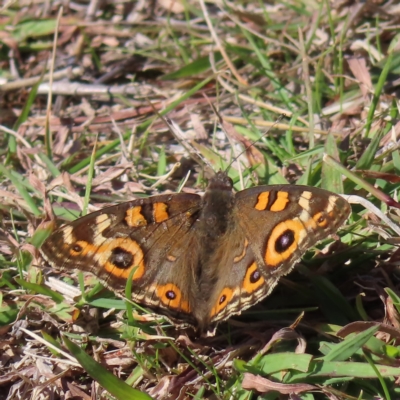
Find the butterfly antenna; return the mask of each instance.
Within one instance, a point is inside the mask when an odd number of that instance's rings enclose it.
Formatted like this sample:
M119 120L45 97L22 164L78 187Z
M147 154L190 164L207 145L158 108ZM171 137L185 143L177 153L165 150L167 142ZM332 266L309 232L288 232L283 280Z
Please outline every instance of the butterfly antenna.
M162 120L174 136L179 143L183 146L188 153L191 158L195 160L200 166L202 163L207 165L211 170L215 170L214 169L210 162L206 159L204 159L197 149L192 146L188 142L179 126L172 120L168 116L164 115L157 110L151 102L147 99L148 102L157 116Z
M228 171L232 165L232 164L238 160L240 156L246 152L253 146L258 142L260 142L269 132L275 126L280 123L282 119L287 116L285 114L281 114L277 119L272 126L257 139L253 141L247 146L237 155L236 155L226 168L226 171Z

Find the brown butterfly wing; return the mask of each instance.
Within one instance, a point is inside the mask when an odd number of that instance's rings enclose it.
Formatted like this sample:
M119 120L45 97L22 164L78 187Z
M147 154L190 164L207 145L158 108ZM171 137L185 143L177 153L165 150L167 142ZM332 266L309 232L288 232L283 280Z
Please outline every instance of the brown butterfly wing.
M120 291L125 288L128 277L132 274L132 296L134 300L150 307L172 318L177 317L190 323L196 323L191 316L193 304L193 296L191 292L193 285L193 275L192 270L199 253L199 246L192 228L196 222L201 205L201 197L196 194L183 194L163 195L131 201L97 211L63 226L52 234L41 247L41 252L50 265L65 270L77 269L91 272L110 288ZM187 247L191 249L192 255L189 262L184 262Z
M221 266L221 277L210 301L210 324L229 318L232 314L237 314L269 295L281 276L290 272L296 262L308 248L337 231L347 218L350 212L350 207L346 200L336 194L320 189L304 186L282 185L272 185L252 188L237 193L235 197L234 217L235 224L225 242L236 244L231 249L239 249L236 256L225 259Z

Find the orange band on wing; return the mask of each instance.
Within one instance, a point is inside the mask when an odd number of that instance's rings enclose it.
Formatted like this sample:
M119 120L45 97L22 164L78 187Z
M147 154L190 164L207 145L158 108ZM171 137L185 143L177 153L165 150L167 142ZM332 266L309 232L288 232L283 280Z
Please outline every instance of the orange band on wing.
M127 210L125 220L128 226L133 227L137 227L147 225L147 221L143 215L141 213L141 206L136 206Z
M254 208L261 211L266 209L268 204L269 198L269 192L263 192L258 195L257 202Z
M270 210L271 211L276 212L283 211L286 207L289 201L288 196L288 192L278 191L277 193L277 197L273 204L271 205Z
M153 206L153 214L155 222L159 223L164 221L168 219L169 217L169 215L167 211L168 207L166 203L162 203L161 202L157 203L154 203Z

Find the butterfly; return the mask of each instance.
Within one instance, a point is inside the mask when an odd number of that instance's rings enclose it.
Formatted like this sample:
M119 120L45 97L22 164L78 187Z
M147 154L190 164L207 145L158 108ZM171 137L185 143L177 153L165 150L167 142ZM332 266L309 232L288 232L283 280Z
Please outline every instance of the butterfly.
M80 218L59 228L42 245L41 252L45 260L52 266L65 270L77 269L90 272L96 276L107 286L116 291L125 290L127 279L132 278L132 299L165 316L177 325L190 325L202 334L213 331L217 323L243 311L269 295L281 277L289 273L305 251L319 241L336 232L350 214L350 206L344 198L328 191L308 186L284 185L258 186L234 193L232 179L223 171L219 171L211 178L204 195L182 193L158 195L134 200L102 209Z

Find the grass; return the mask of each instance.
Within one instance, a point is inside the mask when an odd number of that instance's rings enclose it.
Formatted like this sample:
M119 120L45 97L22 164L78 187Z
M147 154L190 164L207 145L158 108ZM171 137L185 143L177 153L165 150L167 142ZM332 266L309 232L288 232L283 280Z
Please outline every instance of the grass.
M0 399L23 399L79 397L130 399L150 398L281 399L399 399L400 305L398 272L399 173L397 81L399 58L395 4L385 3L375 5L300 1L208 3L201 1L155 2L154 9L120 1L108 3L91 15L88 5L71 3L58 21L59 3L13 1L0 6L0 305ZM282 279L272 295L241 315L219 325L214 337L199 339L151 313L103 287L91 274L50 270L36 251L58 222L73 220L86 212L141 196L204 189L204 176L224 167L252 141L259 140L228 169L237 190L260 184L292 183L315 186L350 196L353 214L334 238L328 238L309 250L292 273ZM58 39L54 56L52 94L48 88L51 55L58 25ZM160 116L169 117L181 130L179 138L174 137Z

